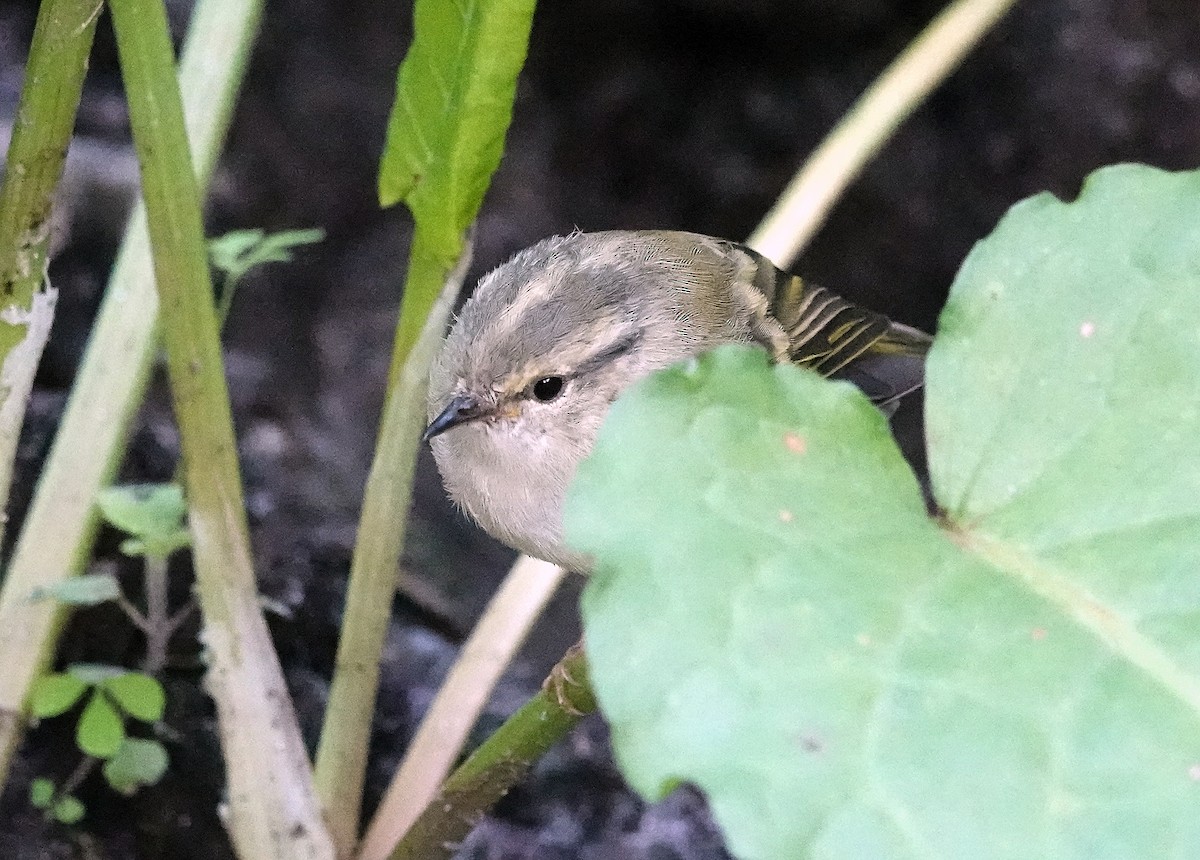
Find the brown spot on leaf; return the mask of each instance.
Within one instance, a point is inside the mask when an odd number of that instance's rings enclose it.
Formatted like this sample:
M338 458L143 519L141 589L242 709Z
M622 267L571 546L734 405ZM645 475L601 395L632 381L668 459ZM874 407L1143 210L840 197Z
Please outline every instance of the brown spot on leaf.
M1038 627L1033 629L1031 632L1031 638L1035 641L1041 641L1045 639L1047 635L1047 632L1045 628Z
M784 435L784 442L787 448L794 453L799 454L805 454L807 447L807 442L803 437L797 434L789 432Z
M778 517L780 521L786 523L790 522L794 519L794 515L790 510L783 509L778 512Z
M1095 333L1096 327L1094 322L1090 321L1084 321L1080 327L1079 333L1082 338L1090 338Z

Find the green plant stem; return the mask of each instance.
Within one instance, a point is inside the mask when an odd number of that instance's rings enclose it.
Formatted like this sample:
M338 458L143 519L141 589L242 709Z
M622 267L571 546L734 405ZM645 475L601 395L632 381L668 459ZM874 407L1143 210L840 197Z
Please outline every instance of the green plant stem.
M244 858L333 858L333 845L324 827L296 717L258 603L230 411L196 183L190 158L163 0L110 0L135 144L140 164L173 402L180 431L198 595L204 617L204 635L210 665L206 685L216 704L229 796L228 827L237 853Z
M552 672L542 690L511 717L452 774L391 855L391 860L438 860L450 857L480 817L527 773L531 765L584 717L595 710L596 704L587 676L586 662L582 649L578 645L569 651Z
M891 136L895 130L956 67L979 40L1014 4L1016 0L956 0L934 19L869 88L809 158L747 243L783 268L788 268L825 220L834 203Z
M326 713L316 759L316 782L340 856L348 856L357 840L368 745L378 685L379 662L397 586L418 444L425 421L425 401L428 371L437 351L448 318L469 266L470 244L451 272L424 251L419 228L412 245L406 291L417 287L428 288L428 279L436 278L443 287L412 347L398 335L393 355L404 354L397 377L386 399L375 454L367 482L352 563L342 630Z
M47 669L66 611L57 601L29 601L28 596L82 570L89 554L98 519L94 501L97 492L111 482L123 453L128 427L143 395L157 340L158 299L154 286L144 205L134 209L89 343L0 592L0 766L0 785L4 782L24 726L24 706L32 681ZM206 187L223 142L262 10L262 0L199 0L193 12L180 64L179 76L198 183Z
M145 634L148 634L150 629L149 623L146 618L140 612L123 594L118 594L114 601L121 610L135 627Z
M101 0L45 0L39 10L7 157L4 184L0 194L0 324L0 508L7 500L13 459L32 381L52 320L54 292L45 286L53 195L61 175L77 111L98 16L102 8Z
M74 793L100 764L101 760L89 755L84 755L61 785L56 788L51 802L46 808L44 815L45 820L51 820L53 816L53 810L56 803L65 798L73 795Z
M169 584L167 559L148 555L144 560L144 574L143 578L146 608L145 616L146 652L142 667L142 671L152 674L159 672L166 666L170 640L174 631L170 618L168 588Z
M0 270L5 308L0 317L0 512L6 506L14 457L27 398L49 326L53 305L53 291L40 292L44 282L51 202L62 169L81 93L96 22L102 4L94 0L46 0L41 5L30 50L23 89L7 157L4 186L0 191ZM0 778L5 772L24 723L22 706L31 678L19 689L19 698L9 693L7 661L0 677ZM0 641L29 648L29 629L19 623L28 617L6 618L0 606ZM0 600L12 605L13 590L6 580ZM27 590L21 593L22 602L32 609ZM32 312L35 294L41 306L35 316ZM0 659L14 649L0 649ZM41 607L34 616L47 612Z
M446 777L498 681L564 575L562 569L550 563L525 557L492 598L481 622L476 625L429 708L375 814L360 847L357 860L385 860L422 811L437 794L439 786Z
M402 296L388 376L388 391L390 396L400 382L411 354L419 341L433 307L433 302L409 292L407 283L437 279L440 272L445 272L448 268L432 255L425 253L416 234L418 226L414 232L413 245L410 255L410 266L405 290Z
M101 0L45 0L39 10L6 162L4 183L0 193L0 511L6 508L15 454L29 392L50 329L56 293L45 283L53 197L60 178L72 132L97 21L102 5Z

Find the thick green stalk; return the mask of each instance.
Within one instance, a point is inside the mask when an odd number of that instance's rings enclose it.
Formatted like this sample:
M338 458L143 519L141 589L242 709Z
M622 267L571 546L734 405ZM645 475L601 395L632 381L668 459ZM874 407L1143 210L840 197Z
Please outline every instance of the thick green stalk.
M450 857L483 814L521 780L537 760L584 717L597 708L589 682L583 650L576 645L555 668L543 689L511 717L452 774L391 855L391 860L442 860Z
M386 400L375 453L364 496L333 680L316 759L316 782L340 856L348 855L357 841L368 746L378 686L379 663L399 576L399 562L405 535L417 449L425 418L425 400L428 372L469 264L470 244L450 273L431 255L426 254L419 228L413 240L406 291L419 287L427 292L431 278L443 286L414 343L398 337L393 351L394 367L400 368Z
M40 8L27 65L25 79L7 157L4 185L0 192L0 284L4 306L0 314L0 512L6 507L13 463L26 402L52 317L54 292L44 288L51 201L65 161L101 3L96 0L45 0ZM0 676L0 775L4 774L23 721L21 707L24 698L10 699L7 685ZM10 623L0 613L0 637L27 645L27 629ZM0 599L12 600L13 587L6 583Z
M28 313L34 293L41 289L45 278L52 198L62 170L75 119L96 24L103 4L98 0L46 0L41 4L27 63L25 79L7 156L4 185L0 197L0 287L5 305L14 305ZM0 319L0 361L26 337L27 325L6 317Z
M163 0L110 0L135 144L140 164L173 402L180 432L198 598L202 609L209 667L206 685L216 704L229 796L228 826L236 851L243 859L333 858L333 846L323 823L294 710L258 603L231 416L201 220L199 196L190 159Z
M45 283L53 197L62 172L80 98L96 24L102 5L100 0L44 0L39 11L7 157L4 185L0 193L0 511L6 507L14 458L29 392L50 329L56 293Z
M44 672L50 661L65 612L56 601L31 602L27 597L81 571L89 555L97 521L94 499L99 490L110 483L122 456L128 427L140 403L157 342L158 297L154 286L144 206L139 204L132 216L77 378L9 565L0 599L0 714L21 715L31 682ZM199 0L192 14L178 73L198 184L207 186L222 145L261 14L263 0ZM0 720L0 785L6 780L10 761L22 733L24 719Z

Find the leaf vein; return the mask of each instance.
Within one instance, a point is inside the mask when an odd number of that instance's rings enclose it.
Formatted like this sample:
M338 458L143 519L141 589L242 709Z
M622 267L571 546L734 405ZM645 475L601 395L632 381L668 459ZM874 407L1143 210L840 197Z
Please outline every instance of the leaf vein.
M1007 542L975 531L955 530L948 533L959 546L1015 580L1026 589L1055 607L1067 618L1108 646L1115 655L1141 671L1189 708L1194 714L1200 715L1200 681L1159 644L1145 635L1090 591L1073 581L1067 573Z

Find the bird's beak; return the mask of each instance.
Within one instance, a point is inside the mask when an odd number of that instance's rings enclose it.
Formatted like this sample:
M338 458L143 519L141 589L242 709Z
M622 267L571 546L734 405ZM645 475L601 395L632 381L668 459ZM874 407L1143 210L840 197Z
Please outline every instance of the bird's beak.
M426 442L454 427L479 418L486 414L486 410L475 398L468 395L458 395L452 399L438 416L432 420L424 432L421 441Z

